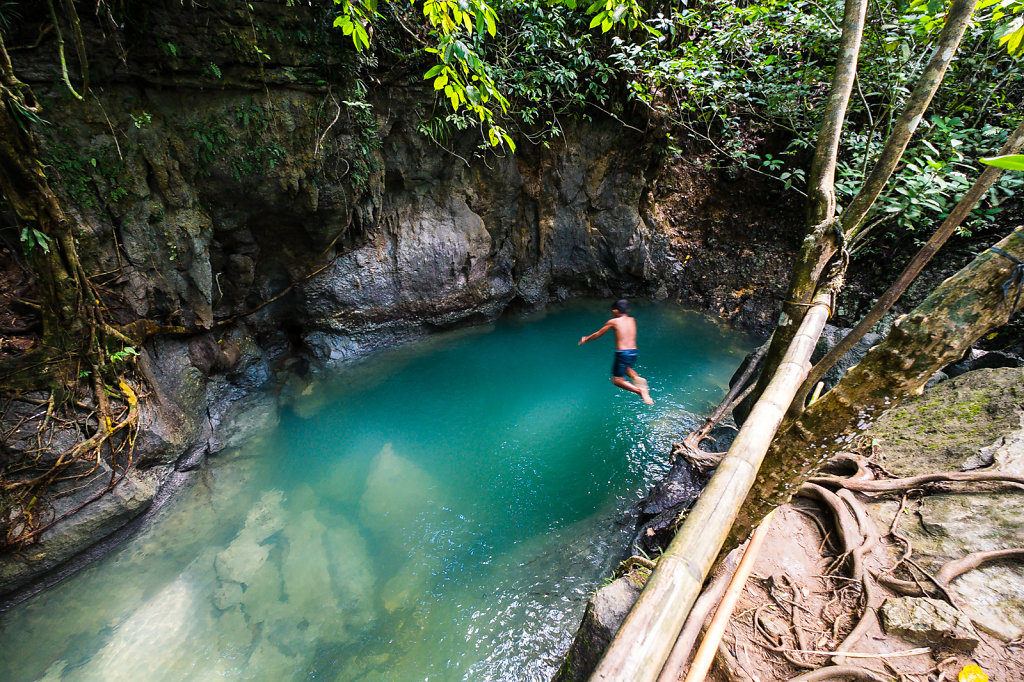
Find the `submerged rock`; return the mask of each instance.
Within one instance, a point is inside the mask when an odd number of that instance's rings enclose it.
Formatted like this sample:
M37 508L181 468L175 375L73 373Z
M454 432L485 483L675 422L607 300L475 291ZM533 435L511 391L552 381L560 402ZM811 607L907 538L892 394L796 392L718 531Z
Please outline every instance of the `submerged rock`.
M227 610L241 603L243 593L242 586L236 582L225 582L213 592L212 597L213 604L220 610Z
M907 639L916 643L946 647L959 651L971 651L979 644L979 639L968 617L945 601L923 597L888 598L880 608L881 620L886 633Z
M215 566L218 577L222 580L243 584L247 584L266 560L270 551L269 547L258 544L247 538L238 538L216 556Z
M279 491L271 491L264 494L249 511L242 529L230 544L215 557L215 566L218 577L222 580L246 585L263 565L270 553L270 547L262 543L284 526L284 519L281 504L285 496Z
M284 618L271 623L271 637L287 649L296 650L302 648L302 643L317 639L332 642L344 641L345 627L340 606L332 588L329 562L324 542L326 528L315 516L314 512L308 510L303 512L287 526L283 535L286 543L283 553L281 571L287 613Z
M325 541L333 589L339 605L339 615L350 628L362 628L374 620L376 616L373 605L379 560L374 560L365 541L355 526L337 517L331 517L325 535Z
M182 658L188 645L188 635L197 627L195 603L196 589L188 580L179 578L165 587L116 627L107 644L78 671L76 677L85 680L143 679L150 677L154 670L173 665Z
M430 508L443 506L436 480L409 460L396 454L390 443L385 445L371 463L365 489L360 505L360 519L366 526L383 535L397 548L406 546L408 529L420 515Z

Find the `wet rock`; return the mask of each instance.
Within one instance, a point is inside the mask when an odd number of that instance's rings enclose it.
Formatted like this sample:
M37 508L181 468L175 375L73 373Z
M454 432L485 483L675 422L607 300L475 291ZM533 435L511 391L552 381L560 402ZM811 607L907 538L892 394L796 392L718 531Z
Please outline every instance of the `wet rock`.
M208 450L212 454L228 449L240 447L255 436L276 426L279 420L279 415L276 400L272 395L259 393L245 396L230 403L222 415L213 423L214 435L210 440Z
M922 597L888 598L879 610L884 629L888 634L904 638L917 643L940 646L963 652L972 651L980 642L969 618L945 601Z
M562 665L554 677L554 682L579 682L588 679L622 622L640 594L641 588L629 575L618 578L596 592L588 602L581 625Z
M682 458L678 458L672 465L669 471L662 480L658 482L639 504L641 519L648 519L669 510L675 510L693 503L699 495L701 489L689 463Z
M655 554L670 543L674 535L680 514L686 509L688 505L680 505L679 507L665 510L648 521L641 524L634 539L634 545L648 554Z
M1021 367L1024 363L1020 357L1011 353L1002 351L987 351L975 348L970 348L961 360L944 368L943 372L950 377L955 377L977 369L991 369L1009 367Z
M241 350L235 342L228 338L218 338L213 334L200 335L189 340L189 355L192 365L199 369L205 374L229 371L237 365L241 356Z
M21 586L34 576L57 566L111 533L144 512L151 504L156 494L159 476L155 470L137 471L129 472L114 489L88 505L88 514L75 514L42 535L43 544L30 546L17 555L0 555L0 595ZM77 481L78 491L54 500L54 515L59 516L98 494L108 486L112 475L105 465L84 485Z

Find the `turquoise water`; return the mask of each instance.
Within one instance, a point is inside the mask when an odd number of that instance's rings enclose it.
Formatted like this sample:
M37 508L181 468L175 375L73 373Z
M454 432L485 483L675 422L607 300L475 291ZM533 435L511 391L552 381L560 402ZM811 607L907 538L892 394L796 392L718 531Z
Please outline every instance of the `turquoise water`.
M633 530L627 511L655 477L666 469L669 446L719 399L750 342L675 307L649 304L639 307L639 372L649 379L656 405L649 407L609 383L613 341L607 336L579 349L575 343L607 319L604 303L575 302L539 315L437 336L387 352L314 382L291 380L280 401L280 422L239 450L213 458L189 488L146 530L85 570L2 616L0 678L64 680L548 680L571 639L587 597L613 569Z

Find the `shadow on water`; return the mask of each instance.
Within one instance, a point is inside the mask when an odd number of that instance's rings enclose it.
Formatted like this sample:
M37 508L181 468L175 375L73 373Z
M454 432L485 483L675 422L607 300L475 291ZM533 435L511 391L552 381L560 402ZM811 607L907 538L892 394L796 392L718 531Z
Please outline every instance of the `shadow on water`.
M288 380L278 425L240 450L211 461L194 484L152 526L89 568L4 615L0 679L156 679L535 680L548 679L568 644L588 595L606 576L629 541L628 509L665 468L668 449L722 394L728 378L752 343L695 315L664 305L640 306L640 370L650 381L656 405L649 408L608 381L613 344L610 338L577 348L578 337L596 330L607 317L604 303L574 302L535 316L446 333L372 357L326 378Z

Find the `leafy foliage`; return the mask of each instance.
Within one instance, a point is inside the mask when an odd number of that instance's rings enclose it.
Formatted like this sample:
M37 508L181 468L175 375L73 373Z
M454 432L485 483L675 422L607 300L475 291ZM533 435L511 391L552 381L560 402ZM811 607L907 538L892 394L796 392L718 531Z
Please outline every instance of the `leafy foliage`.
M437 63L424 74L424 79L432 81L434 90L443 94L453 113L459 114L463 109L485 126L488 143L494 147L505 146L514 151L516 145L507 130L496 122L495 115L509 113L509 101L502 92L487 60L485 37L496 38L499 19L498 11L485 0L423 0L422 12L431 42L424 47L425 51L435 56ZM379 16L377 0L334 0L341 10L334 23L345 35L350 36L356 49L361 51L369 48L373 21ZM604 33L621 24L629 30L642 27L654 34L658 33L641 21L644 11L635 0L597 0L587 8L586 15L593 15L588 28L600 27ZM544 5L511 2L501 9L513 16L534 12L541 7L577 10L577 0L550 0ZM460 120L455 123L461 128L464 122Z
M696 9L683 8L660 20L659 28L676 42L651 39L644 45L623 45L613 61L631 76L630 93L687 134L705 139L717 149L723 162L739 164L799 189L814 141L824 97L831 77L840 31L836 21L842 14L842 2L762 0L742 7L722 2ZM978 173L977 158L994 152L1022 114L1019 106L1024 90L1018 43L1006 38L1018 25L1021 0L988 1L978 13L936 99L888 189L877 202L868 224L875 235L891 237L926 229L945 216ZM929 56L945 17L941 2L913 1L873 3L866 24L858 76L835 182L840 206L854 197ZM1003 176L961 230L969 232L993 221L1005 202L1023 183L1017 176Z

